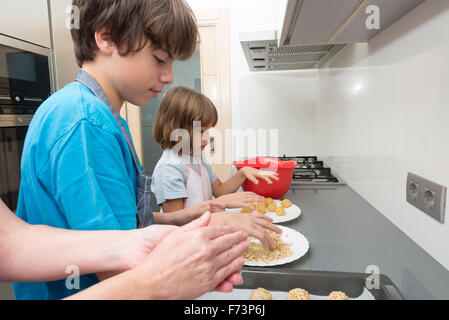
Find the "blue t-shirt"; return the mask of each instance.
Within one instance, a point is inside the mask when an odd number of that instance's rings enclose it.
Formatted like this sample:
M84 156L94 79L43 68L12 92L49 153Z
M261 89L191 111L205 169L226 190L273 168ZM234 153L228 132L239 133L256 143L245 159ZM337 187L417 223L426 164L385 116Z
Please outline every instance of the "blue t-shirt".
M184 198L187 198L187 193L186 188L188 168L186 162L190 164L193 170L199 173L200 169L196 159L189 156L183 156L186 163L170 149L165 149L153 172L152 179L151 190L154 194L158 205L161 205L168 200ZM211 167L203 153L201 153L200 159L208 173L211 186L217 179L217 177L211 168Z
M77 81L68 85L51 96L39 107L29 127L25 141L21 165L21 181L17 216L31 224L41 224L65 229L84 230L126 230L136 228L137 221L136 216L137 211L136 198L137 171L134 164L131 152L119 125L106 105L99 99L84 85ZM75 289L68 289L65 280L51 282L29 283L13 283L16 299L61 299L79 291ZM98 282L96 275L92 274L79 277L80 290L84 289ZM120 118L125 127L130 132L125 120ZM77 281L71 281L72 287Z

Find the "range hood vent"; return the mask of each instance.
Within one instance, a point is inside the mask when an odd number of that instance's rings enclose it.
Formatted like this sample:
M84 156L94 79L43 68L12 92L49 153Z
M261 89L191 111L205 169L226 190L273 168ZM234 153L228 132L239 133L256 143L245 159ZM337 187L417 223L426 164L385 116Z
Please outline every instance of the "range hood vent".
M278 47L277 35L276 31L269 31L267 32L250 32L241 34L241 43L250 71L273 71L286 70L309 69L318 69L347 44L321 44L299 45L293 45Z
M240 40L250 71L264 71L320 68L334 55L349 43L367 42L418 6L426 0L281 0L279 7L283 9L283 24L275 31L250 32L240 33Z

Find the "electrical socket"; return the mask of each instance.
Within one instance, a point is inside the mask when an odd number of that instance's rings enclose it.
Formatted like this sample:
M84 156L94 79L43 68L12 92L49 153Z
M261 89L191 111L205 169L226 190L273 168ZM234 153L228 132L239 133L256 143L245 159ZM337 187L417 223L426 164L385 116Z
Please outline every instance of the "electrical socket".
M411 204L422 211L438 221L444 223L447 189L446 187L424 178L412 173L408 173L406 189L406 200Z

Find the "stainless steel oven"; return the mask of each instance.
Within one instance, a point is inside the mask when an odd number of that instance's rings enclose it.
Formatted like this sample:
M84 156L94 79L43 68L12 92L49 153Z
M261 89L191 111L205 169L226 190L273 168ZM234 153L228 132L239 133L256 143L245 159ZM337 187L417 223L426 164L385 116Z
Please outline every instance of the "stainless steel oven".
M20 184L20 169L21 157L27 130L33 116L40 104L52 93L52 74L50 68L50 50L27 42L5 36L0 34L0 194L1 198L11 210L16 211Z

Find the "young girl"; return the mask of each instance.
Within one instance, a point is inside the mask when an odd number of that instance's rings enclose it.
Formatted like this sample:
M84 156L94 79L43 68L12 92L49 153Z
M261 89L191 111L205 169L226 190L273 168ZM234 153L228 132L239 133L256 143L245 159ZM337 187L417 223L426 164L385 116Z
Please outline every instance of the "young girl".
M263 179L269 183L273 180L278 180L277 173L262 171L248 167L240 169L236 174L223 183L214 173L202 152L209 139L207 130L215 126L218 120L217 111L211 100L202 94L190 88L179 86L169 90L162 101L156 118L153 130L155 140L161 145L164 151L153 172L151 189L163 211L167 213L192 206L205 201L212 200L214 196L216 201L224 203L226 207L231 208L241 207L252 208L248 203L263 201L263 197L251 192L236 192L247 178L257 184L259 179ZM262 240L266 244L271 244L270 238L266 234L264 228L258 228L257 233L249 226L255 224L279 232L278 228L271 224L271 219L256 213L248 215L225 213L212 214L212 223L230 224L246 231ZM202 133L195 134L195 127Z

